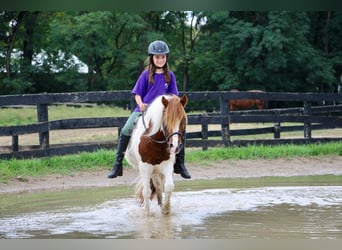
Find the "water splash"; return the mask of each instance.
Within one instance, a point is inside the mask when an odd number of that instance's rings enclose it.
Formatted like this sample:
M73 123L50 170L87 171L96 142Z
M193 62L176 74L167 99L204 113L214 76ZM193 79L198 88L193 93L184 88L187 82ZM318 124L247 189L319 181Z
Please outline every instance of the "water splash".
M341 214L342 196L342 186L314 186L310 187L273 187L230 189L211 189L199 191L181 192L173 192L171 215L163 216L157 203L152 201L152 216L145 217L143 208L138 205L136 200L132 198L114 199L96 205L82 206L77 206L49 211L44 211L24 214L7 216L1 212L0 225L0 238L132 238L197 238L196 232L206 228L205 221L209 218L223 214L237 212L252 213L268 207L271 211L274 207L285 204L306 208L313 205L317 207L328 207L335 206ZM335 227L327 230L334 230L341 234L341 228ZM207 237L216 238L214 234Z

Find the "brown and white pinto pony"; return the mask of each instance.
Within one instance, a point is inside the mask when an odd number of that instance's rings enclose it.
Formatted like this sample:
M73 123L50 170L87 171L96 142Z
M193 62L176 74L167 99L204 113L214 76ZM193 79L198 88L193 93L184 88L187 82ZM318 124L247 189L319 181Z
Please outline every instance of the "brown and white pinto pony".
M136 193L140 201L140 205L144 205L145 215L150 215L150 200L156 197L163 214L170 214L170 200L174 187L173 175L175 159L176 155L183 146L184 135L187 122L187 116L184 108L188 101L186 94L181 97L173 95L164 95L156 98L148 107L145 113L138 118L136 125L132 133L131 139L125 154L126 159L131 166L139 169L139 175L137 184ZM165 192L165 198L161 195Z
M268 108L268 104L267 100L259 99L234 99L228 101L229 109L230 111L234 111L238 109L247 109L251 108L255 106L258 110L262 110ZM265 91L259 90L250 90L246 92L253 92L262 93ZM232 89L231 92L238 92L240 91L236 89Z

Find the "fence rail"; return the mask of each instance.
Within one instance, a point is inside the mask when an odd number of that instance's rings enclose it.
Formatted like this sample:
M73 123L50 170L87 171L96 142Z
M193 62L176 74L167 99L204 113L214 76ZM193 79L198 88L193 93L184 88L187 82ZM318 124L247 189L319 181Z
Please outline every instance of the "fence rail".
M313 138L311 134L312 130L342 128L342 104L335 105L313 106L322 103L342 103L342 95L331 93L289 93L267 92L260 93L250 92L206 91L204 92L185 92L191 101L200 102L211 100L219 100L219 113L204 113L196 115L189 115L189 125L200 125L202 130L187 132L186 147L201 147L204 151L210 147L256 144L305 143L333 141L342 141L342 135L338 136L334 135L327 138ZM128 117L109 117L68 119L49 121L48 116L48 105L65 104L99 103L117 101L128 101L132 107L134 101L130 91L100 91L98 92L54 93L0 96L0 107L27 105L36 107L38 124L34 124L0 127L0 136L12 136L12 146L0 146L0 158L6 159L13 158L41 157L74 153L85 151L92 151L102 148L115 148L116 142L77 143L63 144L50 144L49 131L56 130L115 127L120 129ZM247 99L254 98L280 102L300 102L304 106L295 108L281 109L234 111L229 111L228 100L237 99ZM19 135L39 133L39 144L28 147L19 146ZM234 130L229 128L231 123L273 123L273 126L264 128L238 129ZM261 134L273 133L273 139L243 140L231 140L235 136ZM303 130L303 138L281 139L281 132ZM221 130L209 131L208 127L215 124L219 125ZM281 126L285 123L301 123L304 125ZM195 104L187 107L187 112L196 109Z

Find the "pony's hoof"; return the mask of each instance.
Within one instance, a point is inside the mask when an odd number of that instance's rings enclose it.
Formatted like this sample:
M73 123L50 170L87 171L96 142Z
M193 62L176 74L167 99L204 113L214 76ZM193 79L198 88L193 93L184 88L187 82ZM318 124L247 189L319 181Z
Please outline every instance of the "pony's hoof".
M162 214L165 215L169 215L170 214L170 210L165 210L167 211L162 210Z
M170 213L170 208L168 205L167 207L163 207L162 210L162 214L165 215L169 215Z

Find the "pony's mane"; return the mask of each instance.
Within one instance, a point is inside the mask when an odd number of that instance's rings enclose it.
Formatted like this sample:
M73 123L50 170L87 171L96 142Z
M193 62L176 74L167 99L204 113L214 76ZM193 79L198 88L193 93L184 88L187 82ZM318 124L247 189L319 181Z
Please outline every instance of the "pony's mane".
M149 106L145 114L145 121L147 121L147 126L153 125L149 129L148 136L157 133L163 126L167 129L174 126L179 120L184 118L186 123L187 117L183 107L180 104L180 98L177 96L167 95L163 95L157 97ZM169 101L167 109L165 109L163 104L161 100L163 96Z
M161 100L163 96L158 96L158 97L153 100L153 101L148 107L145 114L145 121L148 128L151 124L152 126L153 127L149 128L149 132L148 135L150 135L154 134L159 131L159 130L162 126L162 121L164 109L164 105L163 105ZM167 99L171 97L172 96L164 95Z
M184 122L186 122L187 117L183 107L180 103L180 98L175 96L174 97L169 99L168 107L166 108L163 120L164 125L167 130L171 130L174 126L175 128L176 123L184 119Z

